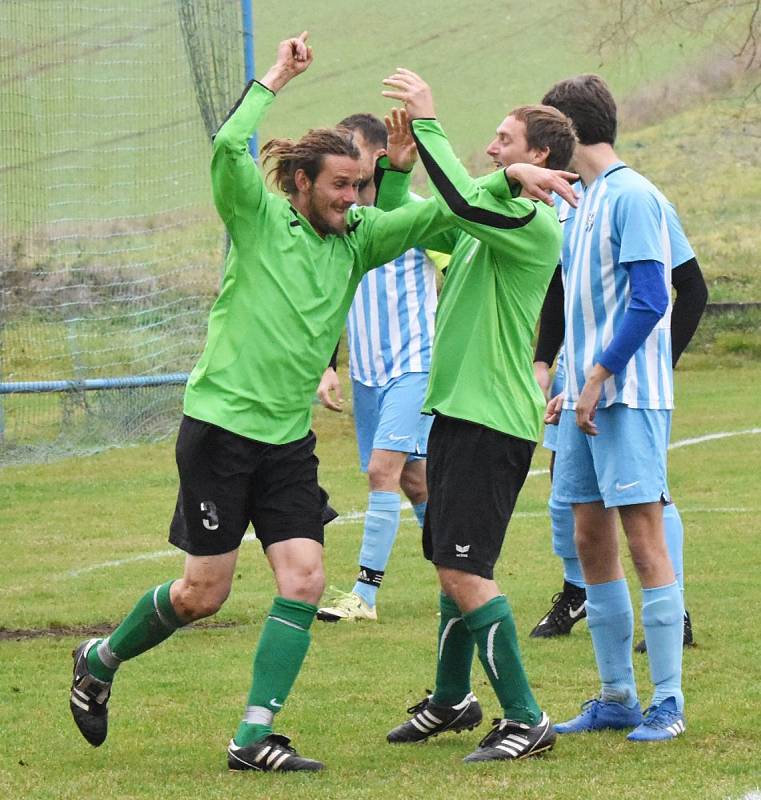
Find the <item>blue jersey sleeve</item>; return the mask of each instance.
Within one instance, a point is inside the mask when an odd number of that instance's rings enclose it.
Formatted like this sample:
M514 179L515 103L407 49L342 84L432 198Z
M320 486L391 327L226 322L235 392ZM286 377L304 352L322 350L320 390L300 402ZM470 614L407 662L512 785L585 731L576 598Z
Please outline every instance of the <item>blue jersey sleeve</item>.
M672 262L672 267L678 267L695 258L695 254L688 241L676 211L672 204L668 203L666 207L666 217L669 234Z
M669 263L664 248L663 234L661 224L663 207L654 193L644 188L630 188L617 197L611 214L616 236L619 240L620 249L617 261L622 264L640 261L657 261L663 264Z
M629 273L631 297L620 325L616 331L611 342L598 359L599 363L614 374L620 373L634 354L645 341L652 330L667 310L669 299L664 277L664 265L656 261L641 261L622 265Z

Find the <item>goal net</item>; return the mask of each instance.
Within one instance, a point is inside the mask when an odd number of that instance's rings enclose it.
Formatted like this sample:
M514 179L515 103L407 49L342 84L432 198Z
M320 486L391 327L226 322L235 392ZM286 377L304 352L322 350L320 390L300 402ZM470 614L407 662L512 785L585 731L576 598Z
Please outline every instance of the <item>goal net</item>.
M244 85L240 0L134 0L130 3L78 0L3 0L0 9L0 465L43 460L166 435L177 426L185 378L203 345L208 310L217 290L225 245L221 224L212 205L208 174L209 140Z

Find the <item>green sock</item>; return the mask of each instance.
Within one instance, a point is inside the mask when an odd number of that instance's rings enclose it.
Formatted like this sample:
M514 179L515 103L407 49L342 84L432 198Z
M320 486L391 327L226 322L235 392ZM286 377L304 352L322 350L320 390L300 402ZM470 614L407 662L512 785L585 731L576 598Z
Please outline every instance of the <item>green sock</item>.
M311 637L309 630L318 608L311 604L276 596L263 628L257 647L253 665L253 678L245 714L234 737L237 746L247 746L271 734L273 718L283 705L298 675L307 652Z
M460 609L454 601L442 592L440 596L440 607L441 613L438 640L437 669L435 691L432 700L435 704L452 706L462 701L471 690L471 669L475 644L474 638L468 629Z
M124 661L133 658L160 643L185 624L178 618L170 600L170 587L174 581L170 581L147 592L137 603L129 614L109 637L91 648L87 656L88 668L95 677L105 681L111 681L119 665Z
M522 664L512 612L505 596L501 594L470 613L464 615L464 619L478 646L479 658L502 706L505 718L533 725L539 721L541 712L532 693Z

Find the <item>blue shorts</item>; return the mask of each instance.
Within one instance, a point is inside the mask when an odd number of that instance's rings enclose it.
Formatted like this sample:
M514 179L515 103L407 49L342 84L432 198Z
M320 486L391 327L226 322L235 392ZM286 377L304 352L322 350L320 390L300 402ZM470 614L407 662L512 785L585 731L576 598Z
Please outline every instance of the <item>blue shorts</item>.
M544 429L544 434L542 443L543 447L554 452L558 451L557 450L558 435L559 425L551 425L545 424Z
M559 425L545 425L544 430L543 447L554 452L557 450L558 431ZM553 380L550 392L551 399L564 390L564 368L562 363L562 359L558 359L558 365Z
M574 410L564 409L560 419L553 480L553 497L560 502L574 503L603 502L606 508L669 500L666 457L671 414L670 410L633 409L620 403L598 409L594 420L598 429L598 436L588 436L577 427Z
M420 414L428 383L428 373L405 373L380 387L371 387L352 380L354 419L360 459L360 467L363 472L367 471L372 449L380 449L409 453L408 461L426 458L428 436L433 420L433 416Z

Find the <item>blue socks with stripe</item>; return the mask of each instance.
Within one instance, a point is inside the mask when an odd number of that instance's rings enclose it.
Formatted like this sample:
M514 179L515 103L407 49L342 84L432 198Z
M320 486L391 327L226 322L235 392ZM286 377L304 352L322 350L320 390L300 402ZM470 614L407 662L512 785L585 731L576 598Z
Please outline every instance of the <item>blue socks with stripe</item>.
M633 610L626 580L621 579L605 583L588 585L586 606L588 625L592 637L596 661L602 684L601 699L606 702L616 702L631 708L638 700L632 662Z
M663 520L665 541L679 588L683 593L684 589L683 546L684 529L676 504L672 503L663 507Z
M369 495L368 509L366 513L363 539L359 557L360 575L352 591L360 597L371 607L375 606L377 593L399 528L401 504L400 494L396 492L372 491Z
M681 680L683 645L683 625L684 611L682 595L678 582L669 585L642 590L642 617L651 677L656 688L651 705L658 705L668 697L675 697L678 711L683 709L684 699L681 687Z
M569 583L583 589L585 585L582 569L575 547L574 536L575 525L572 504L558 501L551 495L548 505L551 524L553 548L553 552L563 560L564 580Z

